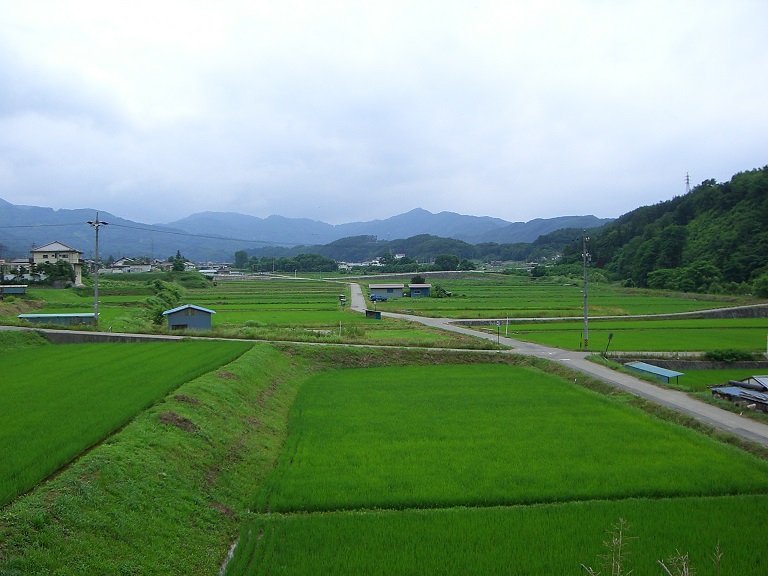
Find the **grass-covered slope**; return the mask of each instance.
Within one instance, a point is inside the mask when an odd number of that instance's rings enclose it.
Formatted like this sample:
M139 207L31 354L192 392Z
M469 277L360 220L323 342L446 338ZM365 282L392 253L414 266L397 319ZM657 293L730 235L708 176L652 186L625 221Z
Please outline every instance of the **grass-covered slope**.
M264 345L251 349L230 364L207 373L183 385L55 477L0 510L0 575L59 574L216 574L239 529L240 516L252 494L254 486L277 457L285 431L287 410L305 374L304 365ZM172 343L165 358L170 362L174 359Z
M0 383L0 395L3 399L0 423L0 506L30 488L93 445L97 443L178 386L234 359L250 347L251 343L187 341L125 344L79 344L25 348L0 354L0 358L6 377Z

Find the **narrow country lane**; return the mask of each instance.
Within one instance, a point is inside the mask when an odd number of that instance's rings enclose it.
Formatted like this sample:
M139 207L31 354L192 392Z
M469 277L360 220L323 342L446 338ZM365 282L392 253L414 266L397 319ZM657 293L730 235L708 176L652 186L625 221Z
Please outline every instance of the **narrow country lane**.
M694 418L701 422L768 447L768 425L738 415L693 398L682 392L665 388L586 360L588 353L554 348L472 330L452 323L452 319L440 318L428 318L405 314L382 312L382 316L402 319L436 328L494 341L511 348L502 353L528 355L554 361L613 385L621 389ZM359 284L352 283L352 309L361 312L365 311L366 303Z

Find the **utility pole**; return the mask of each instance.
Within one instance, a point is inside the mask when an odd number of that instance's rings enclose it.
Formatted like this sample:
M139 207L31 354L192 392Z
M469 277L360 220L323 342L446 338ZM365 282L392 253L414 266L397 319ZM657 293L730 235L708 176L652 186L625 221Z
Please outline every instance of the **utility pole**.
M95 251L94 274L94 326L98 327L99 318L98 320L99 313L98 308L98 288L99 266L99 227L107 225L107 222L99 221L99 214L97 211L95 221L88 221L88 224L92 226L95 230Z
M686 186L686 193L687 195L690 191L690 178L688 173L686 173L686 180L685 178Z
M583 240L583 270L584 275L583 286L583 303L584 325L584 349L588 351L588 341L589 337L588 328L588 265L590 256L587 250L587 243L589 239L585 233Z

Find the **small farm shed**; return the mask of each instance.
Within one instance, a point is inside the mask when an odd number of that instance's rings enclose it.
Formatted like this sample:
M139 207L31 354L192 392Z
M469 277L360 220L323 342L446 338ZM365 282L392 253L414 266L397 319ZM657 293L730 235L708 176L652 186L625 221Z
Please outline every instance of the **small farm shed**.
M653 376L662 382L669 383L674 378L677 384L679 376L684 375L684 373L663 368L642 362L630 362L623 365L629 369L644 374Z
M19 319L28 321L33 324L52 324L69 326L70 325L81 325L94 324L95 313L52 313L46 314L41 313L37 314L22 314L18 315Z
M410 297L414 298L425 297L429 297L430 295L431 284L409 284L408 288L409 288Z
M210 330L212 325L212 316L215 311L191 304L187 304L170 310L164 311L162 314L168 318L168 328L172 330Z
M371 296L382 297L389 298L387 299L401 298L403 295L404 284L370 284L369 288Z
M22 285L18 284L14 285L12 284L10 285L0 285L0 295L21 295L26 294L27 285Z
M752 376L741 380L730 380L727 385L715 386L711 388L714 397L731 401L738 405L764 412L768 412L768 376Z

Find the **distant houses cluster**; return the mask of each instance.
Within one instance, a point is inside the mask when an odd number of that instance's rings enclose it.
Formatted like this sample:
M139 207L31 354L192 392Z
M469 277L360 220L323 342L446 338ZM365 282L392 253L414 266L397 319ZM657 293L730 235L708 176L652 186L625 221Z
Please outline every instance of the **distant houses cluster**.
M354 268L373 267L383 267L384 265L378 257L373 259L359 262L351 262L341 261L337 262L338 268L341 271L349 271ZM394 255L395 260L400 260L405 258L405 254L399 253Z
M57 241L31 249L29 258L15 258L7 261L0 259L0 282L9 283L33 282L45 279L45 275L41 270L41 266L47 263L66 262L71 265L75 274L74 285L82 285L82 273L84 268L94 270L94 260L84 259L82 251ZM168 260L122 257L107 265L99 265L99 274L144 273L172 270L174 263ZM199 269L201 273L211 275L224 275L230 273L229 264L219 263L206 263L200 266L188 261L184 263L185 270L192 270Z
M53 242L32 249L30 258L24 259L15 259L7 262L0 259L0 276L3 282L34 281L44 278L38 270L43 264L54 264L60 261L67 262L72 266L75 276L75 285L82 285L82 268L84 264L83 252L59 242Z

